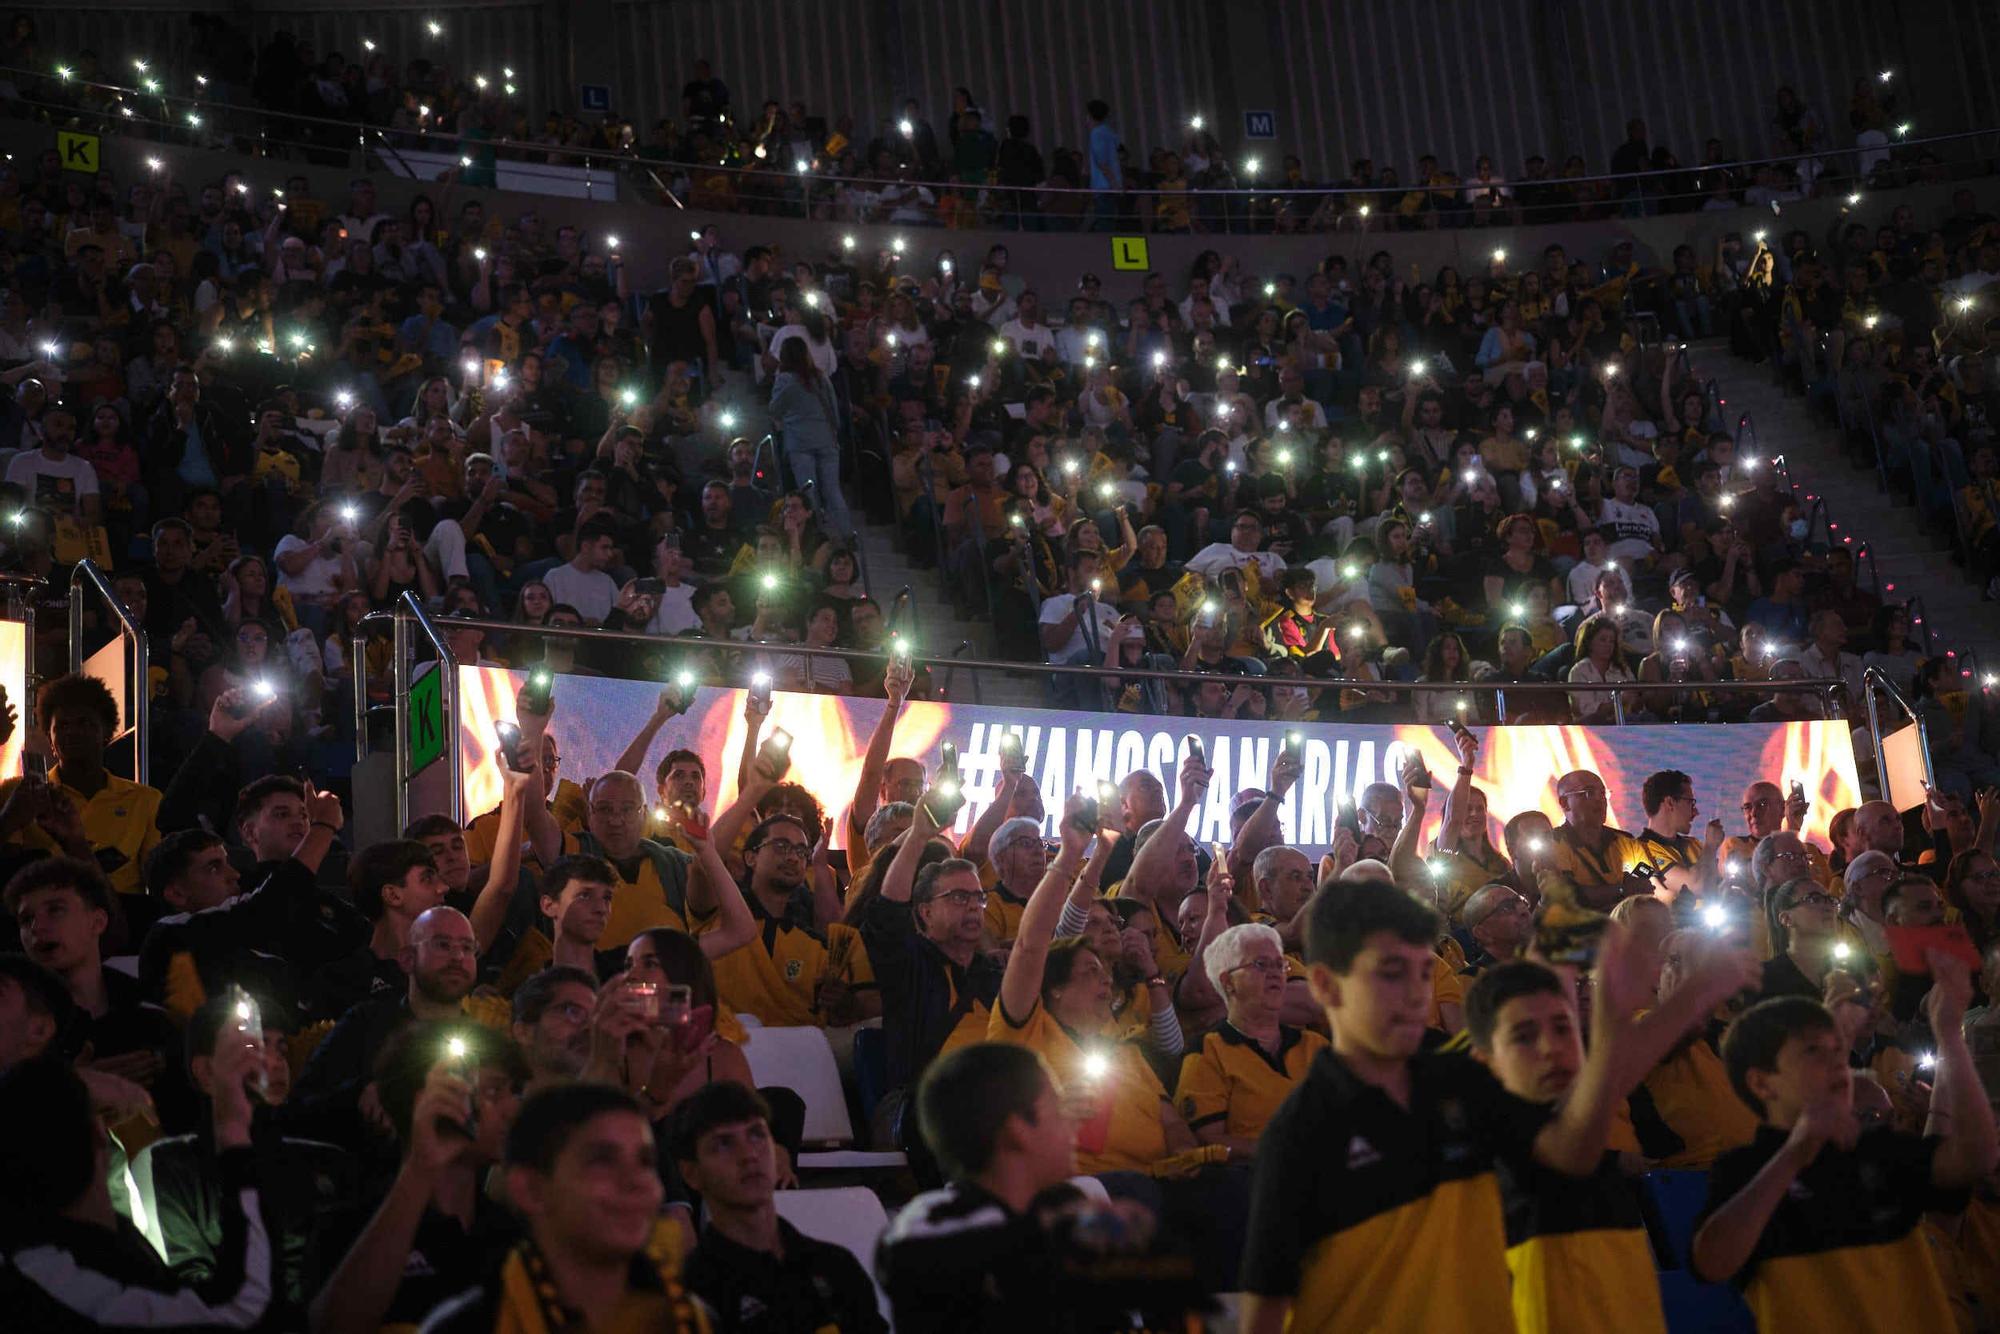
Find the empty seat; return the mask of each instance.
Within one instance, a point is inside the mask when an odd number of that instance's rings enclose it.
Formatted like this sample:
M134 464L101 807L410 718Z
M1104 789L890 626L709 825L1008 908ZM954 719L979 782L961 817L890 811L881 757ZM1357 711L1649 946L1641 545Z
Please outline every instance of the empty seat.
M824 1031L813 1026L752 1027L741 1046L757 1087L777 1085L795 1090L805 1103L803 1143L808 1146L846 1145L853 1141L852 1124L835 1057Z
M867 1188L854 1186L825 1189L781 1190L773 1196L778 1215L808 1237L840 1246L852 1253L873 1280L875 1248L888 1223L888 1216L879 1198ZM877 1286L877 1302L885 1321L890 1315L886 1297Z

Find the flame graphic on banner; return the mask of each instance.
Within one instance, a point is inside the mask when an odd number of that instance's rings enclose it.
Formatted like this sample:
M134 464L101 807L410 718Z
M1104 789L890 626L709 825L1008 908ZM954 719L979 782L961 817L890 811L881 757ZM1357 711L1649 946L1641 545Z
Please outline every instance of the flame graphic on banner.
M1759 777L1804 783L1811 804L1804 831L1823 845L1832 814L1861 800L1847 724L1815 721L1775 725L1583 727L1525 726L1476 729L1482 745L1474 781L1489 801L1489 835L1498 845L1506 818L1533 809L1561 822L1554 786L1562 775L1581 768L1601 775L1609 792L1611 822L1632 831L1644 825L1640 789L1647 774L1675 768L1690 774L1706 818L1720 815L1730 832L1742 832L1737 805L1743 786ZM968 801L959 825L968 828L996 791L999 735L1019 735L1052 823L1065 795L1092 780L1113 781L1147 767L1173 792L1183 735L1201 736L1217 778L1192 832L1202 841L1229 840L1228 797L1264 783L1286 725L1043 710L1010 710L916 701L903 707L891 755L920 757L930 767L943 740L959 744ZM1420 752L1435 777L1425 831L1433 836L1460 757L1445 726L1303 723L1304 772L1282 814L1287 841L1306 849L1324 848L1336 810L1372 782L1393 780L1404 753ZM852 798L869 738L885 706L881 700L779 692L761 735L778 726L793 734L789 779L811 790L835 822L834 847L844 846L842 814ZM651 713L659 686L647 682L562 675L556 681L553 726L564 779L581 782L610 770ZM742 689L702 688L688 711L662 725L639 768L649 790L659 760L671 749L692 749L707 767L711 815L733 802L746 727ZM495 723L515 720L515 695L526 674L502 668L459 668L460 743L467 812L492 810L500 799Z

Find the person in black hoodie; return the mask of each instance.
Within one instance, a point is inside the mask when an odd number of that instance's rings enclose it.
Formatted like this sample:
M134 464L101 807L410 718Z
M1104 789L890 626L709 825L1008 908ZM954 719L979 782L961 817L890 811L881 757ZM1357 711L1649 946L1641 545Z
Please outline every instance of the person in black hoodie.
M27 1062L0 1076L0 1172L8 1187L5 1214L0 1219L0 1305L11 1327L43 1334L166 1327L248 1331L264 1319L273 1299L271 1238L263 1220L257 1161L251 1146L251 1100L245 1083L259 1066L253 1042L231 1040L216 1047L210 1128L220 1189L220 1236L213 1273L191 1285L177 1279L135 1227L115 1212L108 1184L109 1144L82 1078L65 1066L44 1060Z

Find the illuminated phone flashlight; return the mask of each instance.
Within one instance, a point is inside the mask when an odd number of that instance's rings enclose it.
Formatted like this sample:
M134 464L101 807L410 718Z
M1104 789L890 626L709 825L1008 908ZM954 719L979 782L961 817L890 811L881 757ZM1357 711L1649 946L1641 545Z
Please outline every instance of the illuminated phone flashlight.
M909 118L902 118L897 122L899 131L906 138L914 136L914 123Z
M1619 568L1617 561L1607 560L1603 569L1616 572Z
M1531 426L1525 429L1524 434L1524 438L1531 442L1537 438L1538 434L1537 428Z
M1895 128L1895 132L1898 137L1906 137L1913 127L1912 123L1906 121L1898 124Z
M462 370L468 378L477 377L481 368L481 362L475 358L468 358L462 364Z
M1260 159L1253 155L1245 159L1243 166L1243 170L1246 177L1254 179L1259 172L1261 165Z
M1476 480L1476 471L1472 469L1466 469L1462 475L1464 482L1468 485L1473 484Z
M1359 571L1356 565L1350 563L1340 567L1340 572L1342 579L1350 581L1358 577Z
M1852 955L1852 947L1845 941L1837 941L1833 948L1833 957L1837 960L1845 961Z
M1432 879L1441 879L1449 874L1449 866L1445 861L1440 859L1427 862L1427 870Z
M474 82L477 89L484 90L489 87L489 81L483 74L476 74L474 77Z
M452 1036L447 1041L446 1047L448 1056L455 1062L462 1062L468 1054L468 1047L464 1038L459 1036Z
M803 300L808 308L817 310L822 303L822 299L818 291L808 290L803 295Z
M606 243L609 250L615 252L620 249L620 238L614 234L606 237Z
M1163 351L1157 350L1152 354L1151 361L1152 366L1156 369L1163 368L1167 362L1167 354Z
M1552 491L1562 491L1565 487L1565 481L1561 478L1556 478L1550 483Z
M1100 578L1093 578L1090 582L1090 590L1094 595L1102 593L1102 582Z
M958 795L961 786L956 780L947 778L938 784L938 788L941 794L951 798Z
M1007 350L1007 344L1003 339L995 338L989 343L989 351L994 358L1003 357Z
M1718 503L1721 508L1726 509L1733 507L1735 496L1728 494L1724 494L1719 499Z
M1188 121L1188 126L1191 130L1200 131L1205 128L1205 118L1198 113L1191 116Z
M766 591L775 590L778 586L778 578L775 573L767 572L761 576L760 585Z
M1219 612L1219 605L1214 599L1204 599L1200 606L1201 614L1206 617L1213 617Z
M351 504L341 506L340 516L344 522L353 523L361 516L358 506Z
M1025 526L1025 521L1022 515L1018 513L1014 513L1009 516L1009 520L1011 525L1018 528Z
M1233 474L1238 470L1238 466L1233 459L1225 462L1224 468L1226 473Z
M508 372L503 369L494 372L492 379L493 386L497 389L505 389L509 382Z
M344 389L336 392L334 396L336 406L344 411L353 405L353 394L349 391Z
M638 401L638 395L635 389L626 388L620 391L620 402L627 407L635 406Z
M1100 497L1108 501L1114 498L1116 494L1116 485L1107 481L1100 484L1099 491Z
M1728 923L1728 914L1724 908L1719 905L1712 904L1703 908L1701 914L1703 925L1713 931L1722 929Z
M302 331L294 330L289 336L289 342L296 348L305 346L308 340L306 334Z
M1276 295L1277 285L1273 282L1268 282L1264 284L1263 291L1265 296L1272 297Z
M1358 473L1366 471L1367 463L1365 457L1358 455L1349 462L1352 470Z
M149 157L147 160L147 165L150 171L157 172L161 170L163 165L160 159L156 157Z
M1508 611L1511 617L1518 620L1525 616L1525 608L1523 604L1518 603L1510 604Z
M1863 322L1864 328L1872 330L1878 324L1878 316L1871 314L1864 317Z
M488 258L488 252L482 247L476 247L473 252L476 261L483 262Z
M235 1006L235 1012L238 1019L246 1023L252 1018L255 1008L252 1002L247 997L238 1001Z
M1615 604L1611 609L1612 616L1622 618L1625 614L1627 609L1626 604Z
M1741 861L1737 859L1732 859L1727 862L1726 869L1727 873L1732 876L1740 875L1743 869L1743 865Z
M1101 345L1102 340L1102 333L1096 330L1090 330L1086 336L1086 346L1093 349Z
M1689 641L1684 638L1678 638L1673 641L1673 651L1676 653L1687 653L1689 646Z
M736 414L731 410L725 409L718 414L717 422L725 431L733 430L737 422Z
M59 349L58 344L53 341L45 341L39 345L39 350L45 357L52 358L58 355Z
M1281 448L1276 453L1276 461L1279 467L1290 467L1293 458L1291 449Z
M1917 1063L1920 1068L1928 1070L1936 1067L1938 1058L1935 1051L1925 1051L1919 1057Z
M1970 311L1976 303L1972 297L1961 297L1956 304L1956 308L1959 313L1964 313Z
M1620 372L1620 368L1617 362L1606 363L1604 369L1604 373L1607 378L1616 378Z
M754 673L751 679L751 684L758 689L768 688L772 683L772 677L768 672L760 670Z
M1281 418L1278 423L1278 430L1283 431L1290 431L1290 422L1288 418Z
M1080 461L1072 457L1064 460L1062 466L1065 473L1072 476L1079 472L1081 467Z
M1386 464L1389 461L1390 455L1388 450L1384 449L1377 452L1377 462Z
M893 254L900 255L904 253L905 243L902 237L898 236L891 239L890 248Z
M252 684L252 694L261 701L268 701L274 698L276 694L275 688L268 680L260 679Z
M1360 624L1356 624L1349 627L1348 632L1348 637L1352 640L1362 640L1366 638L1367 630L1365 626Z
M428 105L420 104L419 110L420 112L420 117L428 118L432 113L432 108Z
M1419 526L1427 526L1431 524L1433 519L1431 512L1426 511L1420 513L1418 520Z
M1759 466L1759 459L1754 456L1748 456L1743 461L1743 465L1746 472L1754 472Z
M907 638L899 635L892 640L892 651L898 655L907 655L910 650L910 644Z
M219 353L227 355L233 351L233 340L227 337L218 337L211 346Z
M1215 368L1218 373L1226 372L1231 369L1231 363L1230 358L1225 355L1218 357L1215 364Z
M938 263L941 272L948 275L954 272L955 262L952 256L947 254L940 257Z
M1766 240L1768 233L1763 230L1759 230L1753 233L1753 240L1761 245Z
M967 383L969 387L976 389L980 386L981 378L978 374L973 374L968 376Z
M1491 256L1493 262L1498 263L1504 263L1506 259L1507 253L1504 248L1497 248L1492 251Z
M1527 846L1531 853L1539 854L1546 851L1548 846L1547 840L1539 837L1530 839Z
M1092 1051L1085 1055L1082 1065L1082 1072L1085 1078L1093 1082L1101 1081L1109 1075L1111 1068L1110 1059L1101 1051Z

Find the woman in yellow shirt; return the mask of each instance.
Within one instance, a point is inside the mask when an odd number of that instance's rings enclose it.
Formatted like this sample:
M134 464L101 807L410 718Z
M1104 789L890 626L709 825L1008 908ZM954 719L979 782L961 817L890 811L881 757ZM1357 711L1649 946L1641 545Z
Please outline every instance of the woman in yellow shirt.
M1112 967L1080 936L1053 943L1051 938L1072 884L1083 870L1085 846L1091 844L1093 861L1108 855L1110 845L1103 832L1082 823L1074 796L1062 824L1062 847L1025 907L989 1024L989 1039L1032 1047L1048 1061L1078 1117L1078 1162L1081 1172L1148 1172L1171 1156L1199 1149L1195 1136L1167 1096L1165 1088L1136 1044L1114 1038Z

